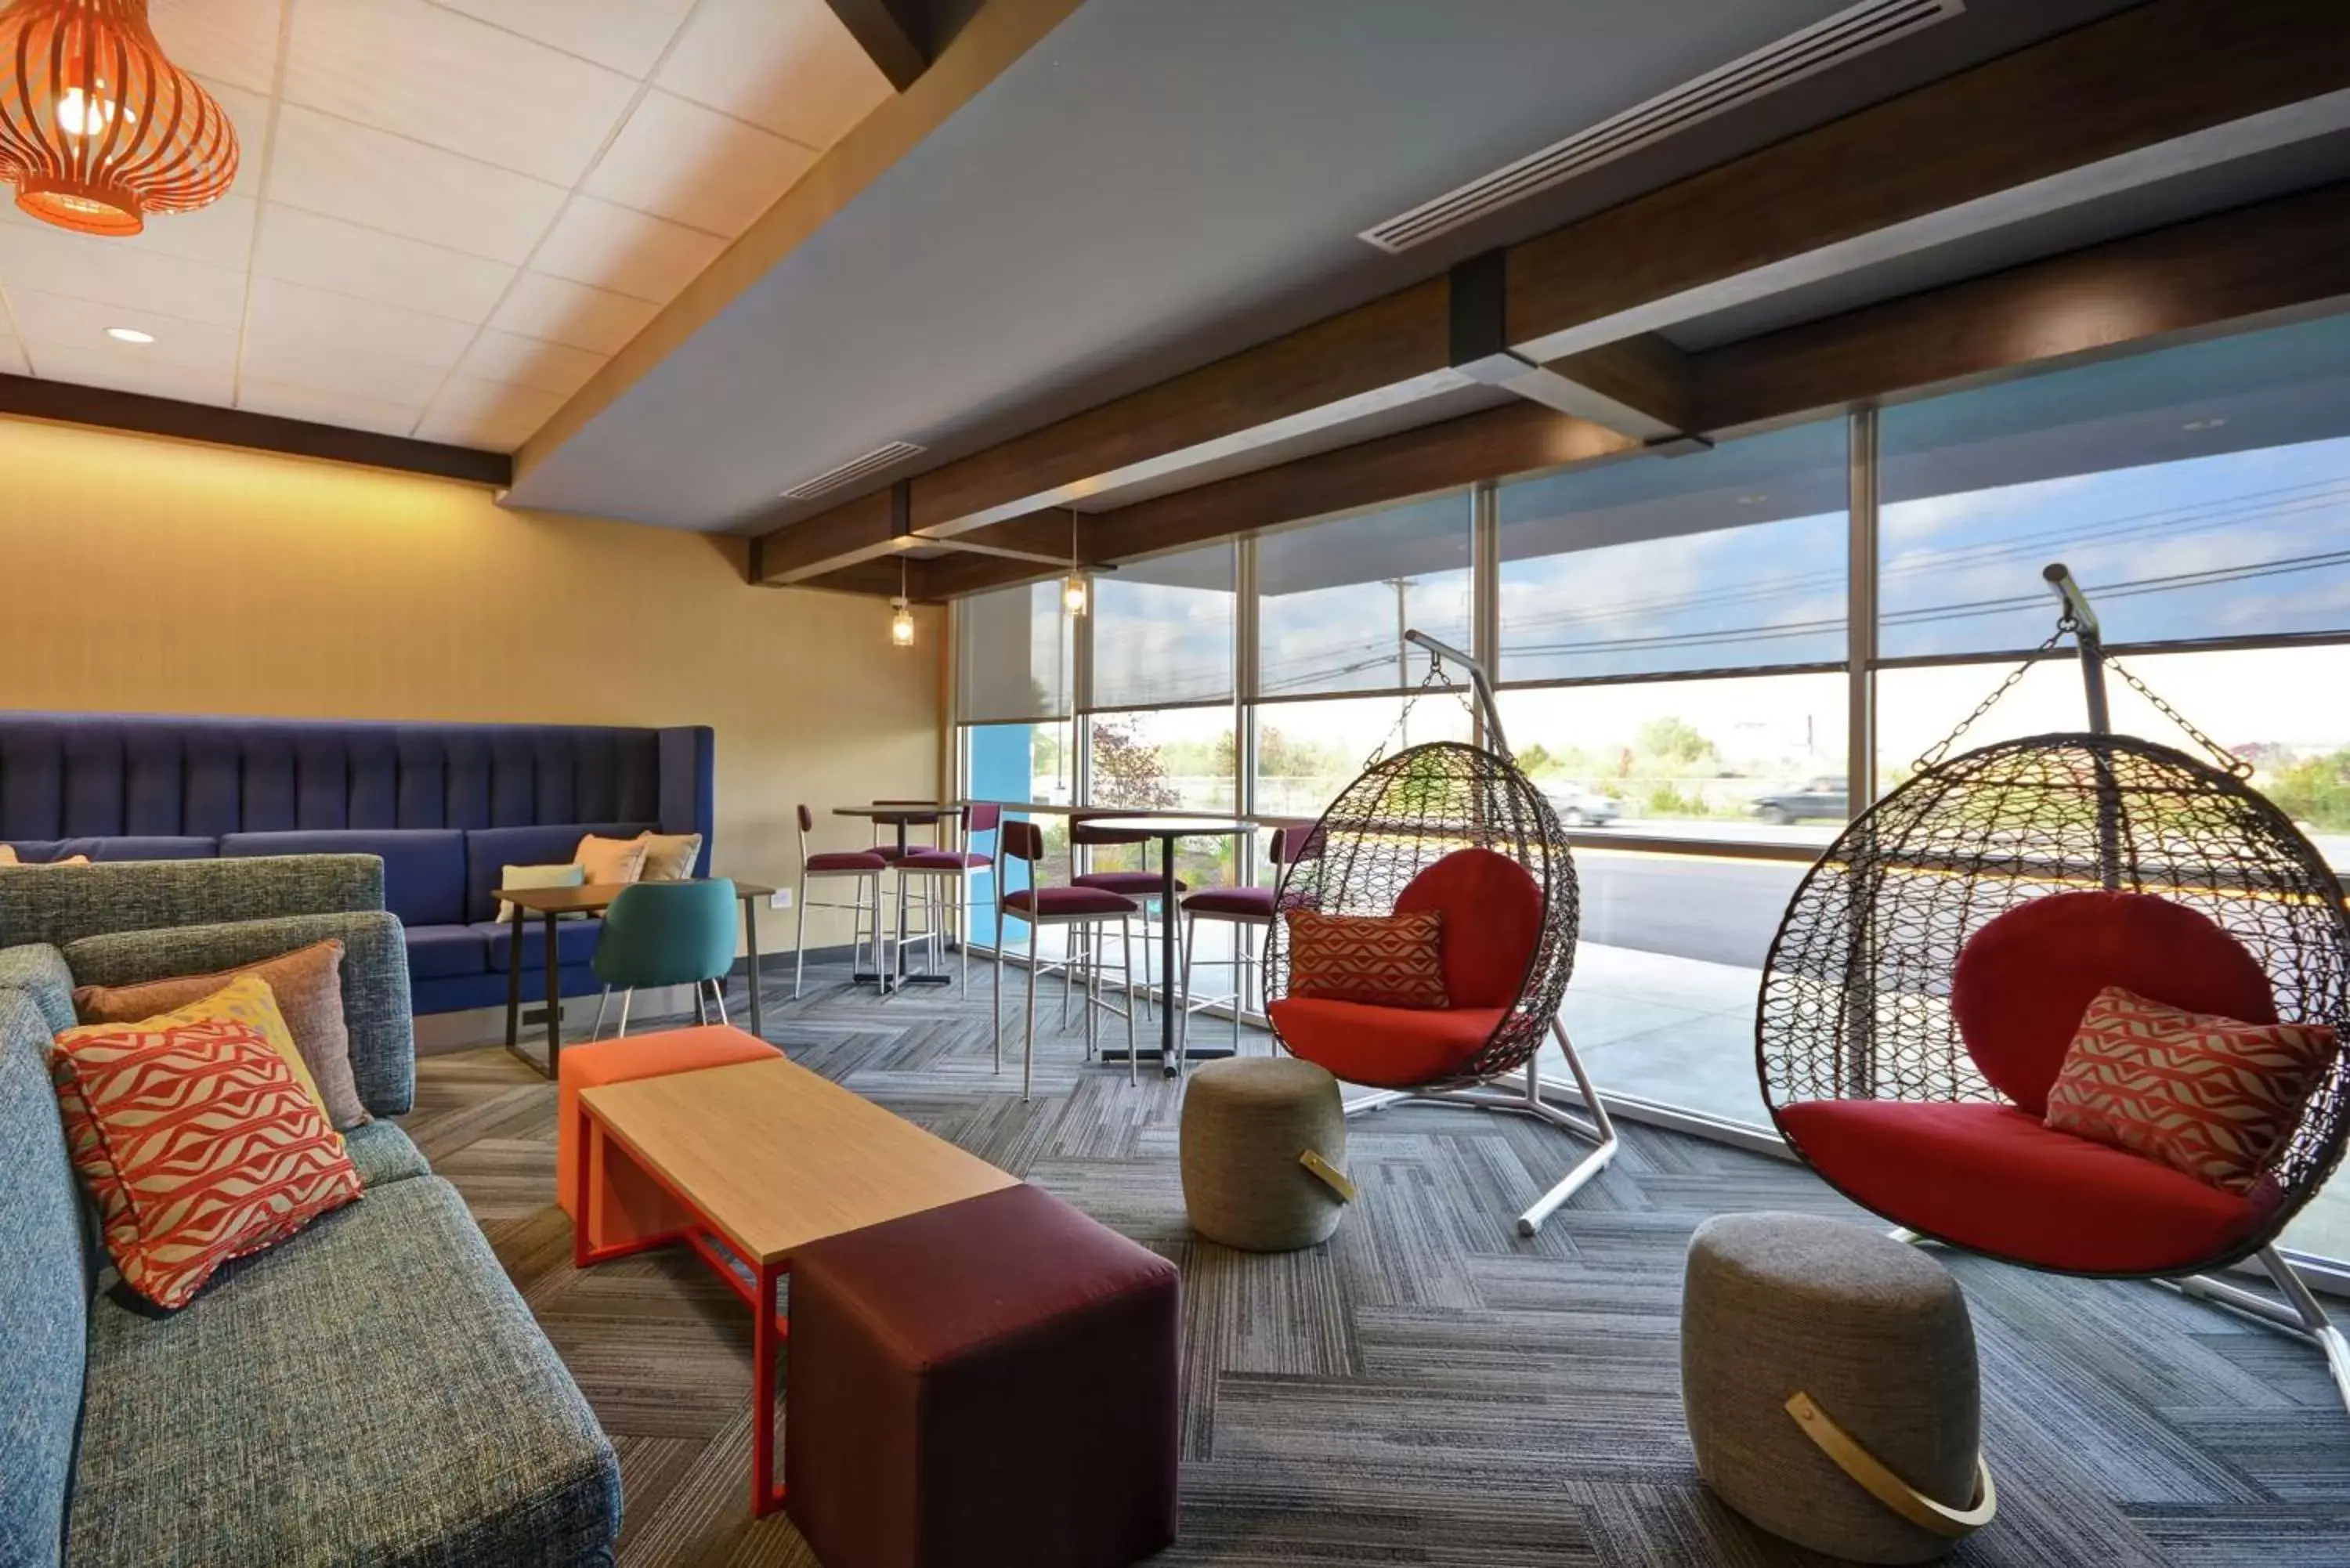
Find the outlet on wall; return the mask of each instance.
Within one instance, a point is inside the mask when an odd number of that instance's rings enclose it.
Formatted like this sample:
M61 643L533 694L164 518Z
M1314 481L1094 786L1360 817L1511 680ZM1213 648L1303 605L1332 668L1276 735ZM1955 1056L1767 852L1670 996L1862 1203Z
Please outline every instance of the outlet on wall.
M771 894L770 900L771 908L779 910L787 910L793 908L794 891L789 888L777 888Z

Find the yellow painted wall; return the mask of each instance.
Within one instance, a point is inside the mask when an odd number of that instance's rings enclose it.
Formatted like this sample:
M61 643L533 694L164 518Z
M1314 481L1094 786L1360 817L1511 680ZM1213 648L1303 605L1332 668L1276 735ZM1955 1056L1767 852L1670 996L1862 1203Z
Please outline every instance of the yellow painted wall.
M477 485L22 420L0 419L0 708L713 727L716 751L714 871L784 886L795 875L795 803L818 808L817 846L861 842L862 826L824 815L831 805L927 794L939 785L942 616L923 610L912 652L889 647L887 607L870 598L746 586L740 542L598 519L502 509ZM793 917L765 915L762 948L787 948ZM811 946L847 941L845 923L810 916Z

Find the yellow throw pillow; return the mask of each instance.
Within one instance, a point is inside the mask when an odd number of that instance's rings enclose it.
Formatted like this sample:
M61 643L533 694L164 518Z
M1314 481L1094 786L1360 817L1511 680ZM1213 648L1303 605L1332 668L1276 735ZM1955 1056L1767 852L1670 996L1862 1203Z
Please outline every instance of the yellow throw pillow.
M649 832L639 836L638 842L647 846L639 878L645 882L691 879L702 845L702 835L661 835Z
M256 974L245 973L212 994L172 1010L138 1022L83 1025L60 1033L55 1039L60 1047L79 1040L138 1032L158 1033L188 1025L224 1021L244 1024L258 1033L285 1062L289 1073L331 1130L334 1123L314 1078L303 1058L269 984Z
M0 844L0 866L13 866L20 864L13 846L5 844Z
M76 855L50 862L22 862L12 846L0 843L0 866L87 866L92 863L87 855Z
M591 835L582 838L575 853L574 862L582 867L587 883L598 885L626 884L639 881L649 848L645 841L606 838Z

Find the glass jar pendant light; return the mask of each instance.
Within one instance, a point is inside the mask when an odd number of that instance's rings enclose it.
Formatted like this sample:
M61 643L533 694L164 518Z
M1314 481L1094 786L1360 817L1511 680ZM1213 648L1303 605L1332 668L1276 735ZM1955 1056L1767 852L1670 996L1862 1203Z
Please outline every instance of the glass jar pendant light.
M1070 569L1063 583L1063 606L1066 614L1073 618L1085 616L1087 612L1089 597L1087 581L1080 566L1077 535L1077 512L1073 506L1070 511L1071 529Z
M915 641L915 625L907 591L907 568L905 556L899 556L900 572L900 590L891 600L892 613L890 627L890 639L893 646L899 648L911 648Z

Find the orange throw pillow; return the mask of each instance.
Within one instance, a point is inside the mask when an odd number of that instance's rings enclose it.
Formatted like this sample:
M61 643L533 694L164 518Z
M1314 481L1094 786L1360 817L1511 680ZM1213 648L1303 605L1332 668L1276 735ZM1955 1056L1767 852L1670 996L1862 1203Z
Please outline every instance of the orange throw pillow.
M2241 1193L2252 1189L2280 1145L2295 1131L2307 1099L2332 1064L2336 1048L2335 1032L2323 1025L2258 1024L2182 1010L2112 985L2091 1002L2048 1096L2046 1124L2051 1128L2140 1154L2221 1190Z
M356 1085L339 980L342 942L329 938L269 960L213 973L160 979L130 985L78 987L72 993L77 1016L84 1025L137 1023L216 995L234 981L250 974L266 983L331 1121L338 1129L348 1129L371 1121Z
M639 881L649 846L644 840L624 840L607 838L591 835L582 838L575 853L574 861L582 867L588 884L628 884Z
M224 1263L284 1241L316 1217L360 1197L361 1182L340 1138L262 1030L249 1022L221 1018L152 1030L84 1028L60 1034L50 1061L73 1163L99 1209L108 1250L127 1285L161 1307L182 1307Z
M1449 1003L1441 964L1442 914L1433 910L1379 917L1335 916L1303 909L1286 912L1290 941L1289 995L1413 1009L1444 1009Z

